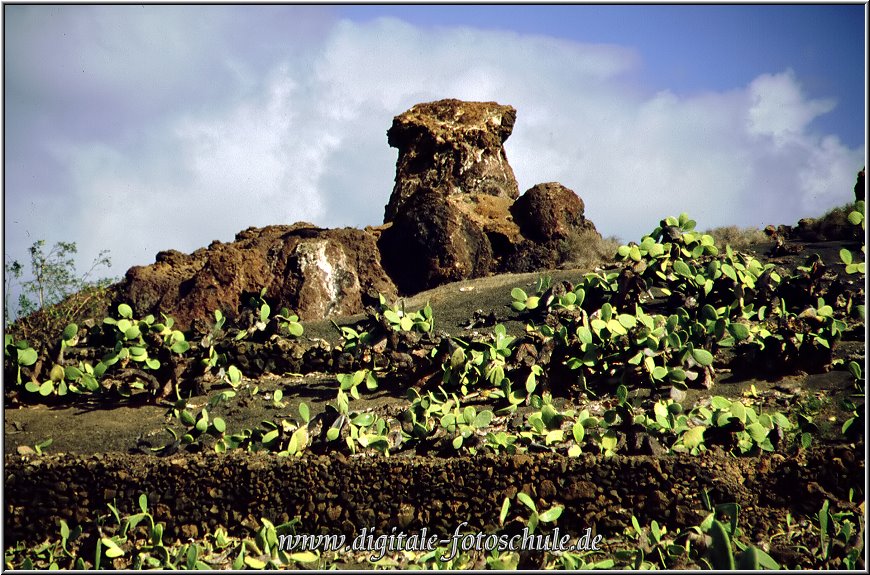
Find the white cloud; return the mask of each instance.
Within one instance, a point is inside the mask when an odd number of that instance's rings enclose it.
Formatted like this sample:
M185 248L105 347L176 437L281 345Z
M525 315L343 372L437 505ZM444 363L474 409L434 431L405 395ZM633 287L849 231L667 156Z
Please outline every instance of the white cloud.
M34 51L48 62L43 71L21 62L8 72L7 86L19 81L47 106L41 116L32 111L7 138L7 146L21 150L7 166L7 226L14 217L12 257L19 257L34 238L78 241L83 266L101 249L111 247L118 275L131 265L151 263L157 251L171 247L189 252L216 239L228 241L243 228L305 220L326 226L379 224L393 184L396 151L388 147L385 134L393 117L416 103L450 97L515 105L519 118L506 150L522 190L543 181L560 181L584 198L588 216L603 234L636 240L665 216L687 210L703 227L794 222L848 201L865 149L848 149L837 137L811 132L812 119L833 109L833 100L808 100L793 71L768 73L730 91L685 95L641 92L635 84L642 56L625 47L581 44L538 36L463 28L421 29L390 18L361 23L343 21L299 39L284 26L246 12L247 44L227 9L205 12L179 10L167 27L105 16L81 28L79 53L96 62L120 41L132 40L98 76L104 96L89 106L87 85L78 84L75 74L63 76L73 100L54 99L50 92L59 89L55 56L46 47ZM62 169L53 178L70 189L60 201L49 201L45 190L28 183L28 175L47 158ZM82 128L75 115L98 119L100 130ZM109 118L101 116L103 101L111 104ZM12 99L10 115L25 103ZM41 159L25 149L47 152Z
M790 223L848 200L855 174L863 160L863 149L849 150L836 137L813 134L807 128L814 117L831 110L834 102L807 100L793 72L763 75L749 85L721 93L705 93L679 97L669 92L643 95L631 86L631 74L639 65L639 56L622 47L585 45L546 38L464 29L418 29L398 21L385 19L366 24L342 23L327 41L316 68L319 88L341 107L341 117L354 124L361 121L375 136L352 135L367 148L377 148L391 117L417 102L446 97L498 101L518 108L517 127L505 146L522 191L541 181L559 180L584 198L588 215L603 233L633 239L655 226L659 217L688 210L703 226ZM395 154L368 170L370 181L381 180L381 190L391 189ZM388 195L383 192L373 200L382 206ZM370 120L383 120L379 131Z
M807 101L801 92L793 70L778 74L764 74L755 79L748 87L748 95L750 99L747 127L749 133L761 136L771 136L775 145L784 145L792 141L800 139L809 123L816 117L834 109L836 102L832 99Z
M240 215L254 216L249 225L265 225L289 218L316 219L322 216L321 197L317 184L326 157L337 143L327 136L319 138L310 132L305 113L306 102L300 102L295 83L282 68L267 84L261 97L243 100L226 113L181 121L177 127L176 136L180 142L180 152L191 172L191 189L202 194L201 200L215 216L224 213L223 224L244 226ZM250 213L238 212L240 206L248 207Z

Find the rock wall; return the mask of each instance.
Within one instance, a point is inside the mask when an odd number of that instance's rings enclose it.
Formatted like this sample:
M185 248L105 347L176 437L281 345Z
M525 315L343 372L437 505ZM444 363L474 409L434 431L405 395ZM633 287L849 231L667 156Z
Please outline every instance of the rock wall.
M233 535L251 534L263 516L277 524L300 516L302 533L342 533L350 535L365 526L387 534L392 527L418 533L423 527L449 535L465 520L470 530L495 531L502 500L522 491L531 496L540 510L559 504L566 506L558 525L565 531L581 534L587 526L606 537L630 527L632 514L643 524L653 520L672 528L698 524L705 515L700 497L704 490L715 503L736 503L755 512L740 514L740 528L753 540L767 540L781 524L786 510L797 504L806 513L816 512L827 497L845 501L852 487L859 501L863 497L864 462L850 457L851 450L840 448L813 448L802 461L771 458L739 458L711 452L709 457L670 456L659 459L639 456L598 457L585 454L575 459L543 454L533 455L426 458L307 456L301 459L254 453L196 454L178 458L115 454L89 455L6 456L4 516L5 541L37 543L58 529L59 518L92 531L94 518L107 514L106 503L116 503L122 513L134 513L139 494L146 493L154 520L166 524L165 540L200 536L222 525Z

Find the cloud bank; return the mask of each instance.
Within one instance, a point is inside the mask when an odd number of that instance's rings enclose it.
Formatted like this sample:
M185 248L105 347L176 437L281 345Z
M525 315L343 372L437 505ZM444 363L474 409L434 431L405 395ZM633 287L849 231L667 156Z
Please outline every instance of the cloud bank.
M623 46L585 44L539 36L464 28L418 28L391 18L360 23L335 19L322 7L145 6L131 18L129 6L68 7L46 15L47 7L7 7L5 253L21 260L34 239L77 241L83 270L99 250L110 247L116 276L132 265L151 264L157 251L170 248L191 251L216 239L229 242L243 228L304 220L328 227L379 224L392 188L397 151L388 147L385 134L395 116L416 103L449 97L495 101L517 107L519 119L505 149L522 191L540 182L560 181L584 199L587 215L604 235L636 240L665 216L687 210L701 227L792 223L848 201L866 150L846 147L837 136L813 132L811 121L835 108L835 100L808 100L792 70L773 70L729 91L679 95L666 91L650 94L637 80L643 56Z

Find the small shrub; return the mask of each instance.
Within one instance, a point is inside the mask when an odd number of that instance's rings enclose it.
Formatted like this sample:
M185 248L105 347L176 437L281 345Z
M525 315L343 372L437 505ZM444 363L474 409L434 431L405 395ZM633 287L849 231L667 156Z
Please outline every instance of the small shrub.
M750 247L757 244L768 242L769 239L762 230L752 227L740 227L733 225L710 229L706 233L714 238L716 244L720 246L730 245L733 250L745 251Z
M620 244L619 239L614 236L603 238L596 230L584 229L579 231L571 231L566 238L560 241L557 248L560 260L563 262L562 267L570 268L591 269L600 264L613 261L614 256Z
M856 226L860 221L854 222L849 218L852 212L863 213L863 202L856 202L843 205L832 209L820 218L807 219L801 220L795 230L795 234L804 241L857 240L863 238L863 229L858 230Z
M75 242L58 242L49 249L45 240L38 240L29 248L30 260L30 279L26 279L25 266L16 260L5 265L4 319L10 324L7 331L37 343L52 341L70 322L101 315L108 306L107 287L115 280L108 278L93 280L91 276L97 269L112 267L108 250L101 251L87 272L80 274L76 269L74 257L78 250ZM16 308L8 299L14 284L19 285L20 291Z

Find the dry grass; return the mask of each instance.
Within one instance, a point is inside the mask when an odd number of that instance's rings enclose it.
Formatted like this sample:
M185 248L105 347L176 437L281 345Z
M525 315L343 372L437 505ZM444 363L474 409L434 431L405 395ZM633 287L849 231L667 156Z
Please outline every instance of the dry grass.
M591 269L600 264L613 261L620 243L614 235L604 239L595 230L584 230L577 232L571 232L567 238L560 241L558 248L560 258L563 262L562 266L581 269Z
M833 208L819 218L816 219L816 223L820 226L836 227L852 225L848 221L848 214L856 208L854 203L850 203L843 206Z
M735 225L713 228L705 232L713 237L717 246L724 249L724 245L730 245L732 249L737 250L744 251L751 246L760 243L771 241L763 231L753 227L748 227L742 228Z
M80 291L66 297L59 303L47 306L26 316L17 318L14 322L6 326L6 332L13 335L18 339L26 339L34 349L46 348L58 342L65 327L71 323L80 323L90 318L100 319L109 315L113 294L110 286L101 284L87 286ZM106 279L105 284L112 280Z
M803 225L798 224L796 232L806 241L844 240L857 239L864 235L859 226L855 226L848 221L848 214L857 208L854 202L831 209L819 218L802 220Z
M865 236L861 228L850 223L848 219L849 212L859 209L854 202L833 208L821 216L813 218L803 218L794 225L786 227L788 231L787 236L790 240L805 242L836 241L859 241Z

